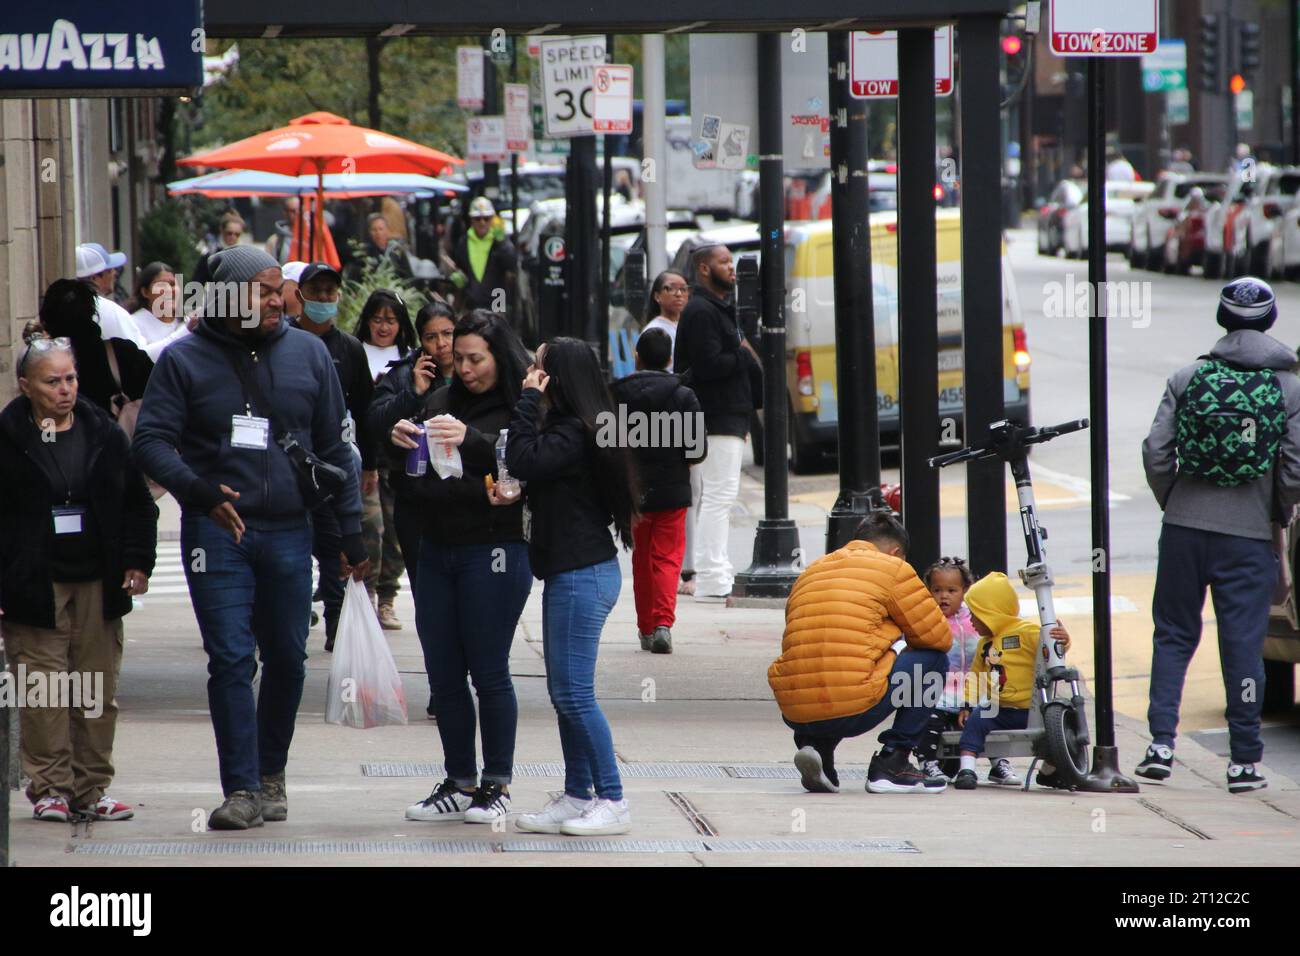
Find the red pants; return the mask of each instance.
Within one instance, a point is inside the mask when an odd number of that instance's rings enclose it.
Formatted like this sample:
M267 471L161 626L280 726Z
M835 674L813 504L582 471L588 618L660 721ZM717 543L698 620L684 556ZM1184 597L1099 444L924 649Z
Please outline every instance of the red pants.
M677 589L685 548L685 508L643 513L633 527L633 583L639 633L650 634L658 626L672 627L675 621Z

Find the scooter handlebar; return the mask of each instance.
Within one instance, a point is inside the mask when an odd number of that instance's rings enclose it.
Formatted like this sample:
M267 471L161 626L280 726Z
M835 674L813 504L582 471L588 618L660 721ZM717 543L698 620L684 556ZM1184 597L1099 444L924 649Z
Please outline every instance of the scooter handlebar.
M1026 439L1027 444L1039 443L1050 440L1061 435L1089 428L1089 420L1085 418L1067 422L1052 426L1045 426L1037 429L1035 434Z

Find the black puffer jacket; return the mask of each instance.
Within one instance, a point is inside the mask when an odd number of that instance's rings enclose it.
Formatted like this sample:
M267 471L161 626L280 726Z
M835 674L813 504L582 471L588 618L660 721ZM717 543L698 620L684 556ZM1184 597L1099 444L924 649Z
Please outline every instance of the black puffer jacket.
M423 479L404 478L406 491L420 511L422 531L426 538L445 545L491 544L523 541L523 499L510 506L494 506L488 501L484 478L496 470L495 445L501 429L510 426L511 411L501 390L497 387L482 395L474 395L457 382L450 387L431 392L425 418L448 412L467 425L466 435L459 449L464 473L461 478L440 479L431 465ZM393 446L389 445L405 459L405 451Z
M635 414L645 426L637 445L630 446L636 465L641 512L658 511L689 507L691 500L689 466L703 460L707 452L703 415L697 396L673 374L663 371L641 371L612 383L609 389L617 404L626 407L626 418L631 427L627 438L637 437Z
M610 530L614 519L594 479L596 442L578 417L549 414L539 428L540 389L524 389L511 419L506 461L511 475L527 482L526 497L531 516L529 559L534 576L543 580L558 573L601 563L618 555Z
M674 352L674 371L696 394L704 412L709 434L743 437L747 434L754 407L754 385L761 373L757 360L741 345L742 337L736 321L734 304L720 299L704 287L696 286L679 320Z
M44 471L32 456L42 435L31 421L31 401L20 395L0 412L0 604L5 621L41 628L55 628L53 587L49 567L54 535L51 513L55 497ZM155 562L158 511L141 471L130 461L128 438L104 410L80 397L73 412L79 428L85 427L89 459L87 486L90 492L89 510L98 530L103 568L103 615L106 621L120 618L132 609L131 599L122 588L126 570L133 569L151 575Z

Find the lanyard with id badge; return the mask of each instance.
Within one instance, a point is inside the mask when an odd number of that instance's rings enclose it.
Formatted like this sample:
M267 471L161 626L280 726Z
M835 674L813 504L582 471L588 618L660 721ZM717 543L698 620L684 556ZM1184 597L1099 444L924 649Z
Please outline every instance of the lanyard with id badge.
M64 471L57 455L43 442L42 446L49 456L66 488L65 503L51 508L54 533L60 536L65 535L80 534L84 531L85 506L72 503L72 485Z

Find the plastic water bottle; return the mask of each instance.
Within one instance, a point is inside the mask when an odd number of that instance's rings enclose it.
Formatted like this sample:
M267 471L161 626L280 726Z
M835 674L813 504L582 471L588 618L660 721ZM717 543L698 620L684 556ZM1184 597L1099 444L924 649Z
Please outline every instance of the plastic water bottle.
M518 480L510 476L506 463L506 449L508 442L508 429L501 429L495 447L497 470L496 490L498 497L504 500L513 500L520 495L520 486Z

